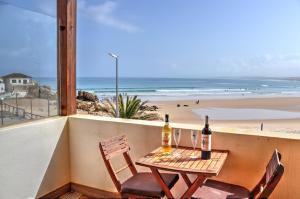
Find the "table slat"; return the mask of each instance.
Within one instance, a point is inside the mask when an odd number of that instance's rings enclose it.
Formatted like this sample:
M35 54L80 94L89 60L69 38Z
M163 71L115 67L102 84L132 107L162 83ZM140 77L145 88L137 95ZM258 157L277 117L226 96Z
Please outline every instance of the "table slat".
M189 173L200 174L217 175L221 169L228 156L228 151L212 151L211 158L212 159L206 160L199 159L201 158L201 151L197 150L196 151L197 158L192 158L190 157L193 152L193 150L189 148L185 148L173 149L174 154L176 153L180 153L180 156L174 156L171 154L164 154L162 148L160 147L138 160L136 163L138 165L171 171Z

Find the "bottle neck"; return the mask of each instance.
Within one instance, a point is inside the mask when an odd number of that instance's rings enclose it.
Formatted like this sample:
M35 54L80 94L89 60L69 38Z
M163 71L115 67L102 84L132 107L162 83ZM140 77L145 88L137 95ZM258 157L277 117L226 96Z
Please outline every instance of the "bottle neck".
M165 115L165 124L169 124L169 115Z
M209 118L206 114L205 121L205 128L208 129L209 127L209 121L208 123Z

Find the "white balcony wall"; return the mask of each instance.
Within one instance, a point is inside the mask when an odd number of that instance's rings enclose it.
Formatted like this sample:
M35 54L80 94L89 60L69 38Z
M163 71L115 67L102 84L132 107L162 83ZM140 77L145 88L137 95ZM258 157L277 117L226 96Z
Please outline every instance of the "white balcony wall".
M300 142L299 135L288 134L284 133L258 132L245 132L231 129L213 128L218 131L213 134L213 148L230 150L229 157L217 179L223 180L245 186L250 189L254 187L264 173L267 164L275 148L278 148L283 157L282 161L285 167L285 172L283 177L271 198L299 198L300 194L300 187L299 183L300 175ZM104 164L99 151L99 140L122 134L127 134L131 148L131 155L134 160L153 150L160 145L162 123L158 122L140 121L106 118L91 116L82 116L78 115L69 117L70 155L70 175L71 181L77 183L103 190L112 191L116 191ZM186 129L197 128L202 128L202 125L192 125L170 124L178 127L185 128L183 132L181 145L190 146L190 131ZM116 169L123 167L121 157L112 163ZM129 173L121 174L121 180L127 179ZM223 131L230 131L230 133L220 133ZM185 185L181 183L180 189Z
M69 157L68 134L67 117L62 117L58 118L51 118L35 122L17 125L9 127L0 128L0 198L20 199L21 198L35 198L44 195L49 192L62 186L70 181L69 168Z

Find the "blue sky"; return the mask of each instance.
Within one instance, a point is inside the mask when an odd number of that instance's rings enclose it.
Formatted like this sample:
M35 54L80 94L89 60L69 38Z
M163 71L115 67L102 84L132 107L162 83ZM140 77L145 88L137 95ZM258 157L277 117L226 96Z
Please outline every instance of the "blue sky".
M106 53L113 52L120 55L120 76L133 77L191 77L195 78L221 76L300 76L300 0L228 0L224 1L210 0L120 0L116 1L92 0L78 0L77 67L77 76L107 77L114 76L114 62ZM43 15L17 8L4 4L0 4L0 25L5 28L0 28L0 74L15 71L27 73L33 76L56 76L56 39L55 0L29 0L25 3L21 0L4 0L17 6L47 14Z

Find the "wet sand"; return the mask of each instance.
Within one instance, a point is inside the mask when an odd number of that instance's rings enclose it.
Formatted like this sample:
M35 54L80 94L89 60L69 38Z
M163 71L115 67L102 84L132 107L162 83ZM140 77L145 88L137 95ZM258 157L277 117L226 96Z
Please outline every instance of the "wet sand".
M263 123L263 129L267 131L278 131L296 133L300 133L300 117L297 119L297 115L300 114L300 98L296 97L273 97L271 98L256 98L234 99L227 99L199 100L199 104L196 104L196 100L161 101L152 101L148 104L159 106L159 112L163 115L167 113L170 114L171 121L175 122L196 124L203 123L203 119L206 113L201 114L201 112L196 110L203 109L224 109L223 114L221 118L212 119L210 123L219 127L223 127L249 129L259 130L261 127L261 123ZM284 114L280 115L272 115L272 117L261 117L257 114L257 119L252 118L248 120L243 117L239 119L234 118L231 114L234 114L229 110L235 110L237 109L261 109L269 111L274 111L275 114L279 114L284 110ZM292 114L296 116L292 118L288 118L282 119L282 116L288 112L293 112ZM226 112L226 108L228 112L228 119L226 119ZM244 113L240 110L239 115ZM250 113L245 111L245 115ZM180 108L176 106L180 104Z

